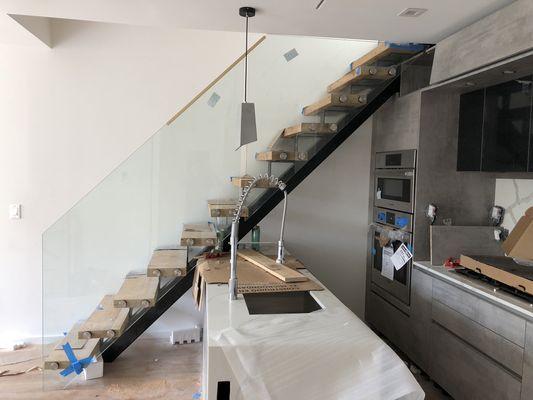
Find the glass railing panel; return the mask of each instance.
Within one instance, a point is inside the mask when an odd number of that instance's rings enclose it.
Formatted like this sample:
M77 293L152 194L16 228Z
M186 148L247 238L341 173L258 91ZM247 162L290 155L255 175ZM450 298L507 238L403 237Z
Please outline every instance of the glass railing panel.
M116 293L130 271L145 272L154 248L178 248L183 223L208 222L207 199L237 198L240 190L230 183L230 176L255 175L268 172L288 178L306 162L269 162L255 160L255 154L266 150L283 129L302 122L330 122L339 124L339 130L347 120L346 113L330 113L325 117L318 116L306 117L302 115L302 108L327 96L327 86L348 71L349 63L372 49L377 43L369 42L288 36L270 36L249 55L249 101L255 103L258 135L258 140L235 152L239 141L241 104L243 96L243 62L239 63L171 123L163 127L43 234L43 331L45 343L56 339L78 322L88 318L104 295ZM309 135L282 144L301 152L308 152L311 158L332 136ZM59 374L59 370L45 371L45 389L84 383L74 373L63 379ZM247 201L251 208L256 210L275 190L255 189Z

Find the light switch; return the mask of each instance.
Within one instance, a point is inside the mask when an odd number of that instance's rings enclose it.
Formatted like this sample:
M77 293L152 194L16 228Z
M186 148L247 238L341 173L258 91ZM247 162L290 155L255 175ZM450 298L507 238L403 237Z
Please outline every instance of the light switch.
M10 205L9 206L9 219L21 219L22 215L21 214L21 204L12 204Z

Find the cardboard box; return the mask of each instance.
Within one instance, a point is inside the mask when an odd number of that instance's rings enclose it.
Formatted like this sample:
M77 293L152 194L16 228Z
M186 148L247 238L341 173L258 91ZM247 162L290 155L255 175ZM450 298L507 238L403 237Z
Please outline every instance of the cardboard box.
M502 245L503 249L508 256L517 259L533 261L533 207L530 207L522 218L518 222L507 239Z

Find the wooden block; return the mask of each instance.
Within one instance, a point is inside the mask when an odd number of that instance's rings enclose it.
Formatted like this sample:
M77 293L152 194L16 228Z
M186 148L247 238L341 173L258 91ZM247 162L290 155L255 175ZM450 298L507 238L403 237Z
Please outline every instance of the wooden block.
M180 244L181 242L181 246L215 246L217 238L215 230L213 224L184 224Z
M364 66L359 66L352 70L336 81L328 86L328 91L329 93L340 91L348 86L364 82L370 80L374 81L375 80L384 81L392 78L396 76L397 71L395 67L382 67L368 66L362 65Z
M503 256L471 256L461 255L460 260L461 266L473 270L497 281L517 289L520 291L533 295L533 268L529 266L524 266L516 263L512 258Z
M307 153L303 152L282 151L276 150L270 150L272 151L267 151L256 153L255 159L259 161L287 162L288 161L307 161Z
M301 282L306 281L309 279L299 272L281 264L277 264L274 260L256 251L247 249L238 250L237 255L266 271L284 282Z
M219 217L228 217L233 218L236 209L237 201L233 199L228 200L208 200L208 208L210 217L214 218ZM247 218L249 215L249 210L247 206L243 206L241 212L241 217Z
M368 53L351 63L351 69L354 69L361 65L372 64L384 59L394 56L394 64L400 62L421 51L420 46L414 46L408 45L402 46L384 42L380 42L377 47Z
M119 291L114 297L113 305L117 308L130 308L141 307L145 308L154 306L156 301L159 288L159 277L136 276L125 279L122 286Z
M71 364L61 346L61 345L67 342L70 343L74 353L77 359L80 359L93 356L100 352L100 339L96 338L87 340L78 340L78 334L80 325L76 324L71 330L66 337L61 339L47 357L45 358L43 368L49 370L65 369ZM82 347L78 347L80 343L84 343ZM72 344L76 342L76 347Z
M174 249L170 250L155 250L147 269L147 276L152 277L172 277L183 276L186 274L187 264L187 249Z
M231 177L231 181L233 185L238 187L240 188L244 188L248 186L253 180L253 179L254 178L249 175L244 175L246 176L238 177ZM261 180L253 187L256 188L264 189L273 188L277 188L277 185L268 180Z
M364 106L367 101L367 96L360 94L348 94L332 93L312 105L306 106L303 110L303 115L308 116L315 115L326 110L347 110Z
M130 308L115 308L113 305L114 295L105 295L97 308L84 323L81 324L78 334L78 339L105 338L112 338L120 336L126 327L129 319Z
M481 254L489 256L502 256L504 255L500 242L496 241L494 237L494 231L495 227L487 226L444 226L432 225L430 228L430 257L432 265L442 266L449 257L457 259L462 254Z
M314 134L318 135L331 134L337 133L337 124L331 123L300 123L300 124L290 127L284 129L282 133L282 137L288 138L306 134Z

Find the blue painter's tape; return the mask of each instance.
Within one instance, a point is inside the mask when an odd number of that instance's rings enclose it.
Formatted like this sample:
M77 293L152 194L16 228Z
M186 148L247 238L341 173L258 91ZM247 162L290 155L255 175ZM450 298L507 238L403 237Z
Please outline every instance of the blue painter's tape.
M418 52L425 50L427 46L423 44L413 43L401 43L385 42L385 43L389 48L394 49L411 51Z
M60 375L65 377L74 372L78 375L83 371L83 369L93 361L93 356L78 360L75 355L70 344L67 341L62 347L70 363L68 367L61 371L60 370Z
M407 226L409 222L409 219L406 217L397 217L395 222L398 227L403 228Z

